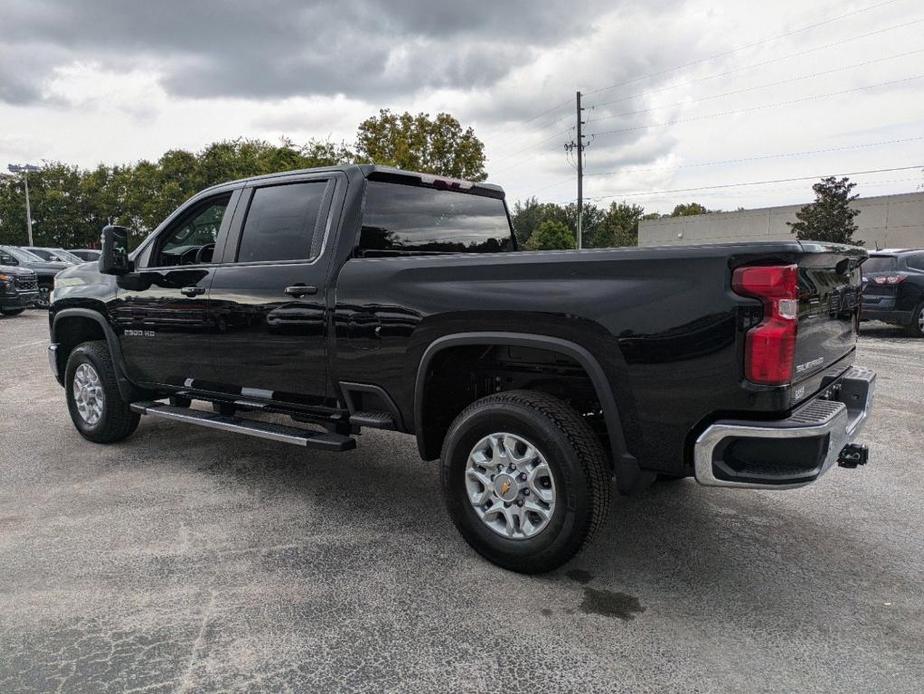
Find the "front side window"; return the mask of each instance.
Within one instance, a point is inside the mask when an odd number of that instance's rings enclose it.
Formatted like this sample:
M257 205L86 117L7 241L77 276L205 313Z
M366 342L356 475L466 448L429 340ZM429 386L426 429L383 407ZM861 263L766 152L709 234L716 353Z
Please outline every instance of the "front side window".
M167 232L159 247L159 251L155 255L155 266L174 266L211 263L216 240L230 200L230 194L205 201L197 205Z
M410 253L496 252L513 250L512 235L503 199L476 194L389 182L370 180L367 185L360 249L364 255L392 255Z
M317 255L323 230L323 225L320 214L328 182L324 180L263 187L254 190L242 232L237 257L237 262L308 260Z

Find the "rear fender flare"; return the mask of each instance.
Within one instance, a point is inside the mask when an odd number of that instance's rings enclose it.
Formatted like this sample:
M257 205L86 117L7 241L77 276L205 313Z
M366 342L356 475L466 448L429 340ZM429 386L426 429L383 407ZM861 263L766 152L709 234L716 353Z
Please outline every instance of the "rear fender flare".
M418 447L422 457L427 457L424 448L423 425L423 412L427 383L427 374L433 358L441 351L451 347L471 345L507 345L537 348L561 353L575 360L585 371L590 379L603 409L614 467L620 488L632 487L639 470L636 460L627 450L621 418L612 387L600 363L587 349L573 342L555 337L535 334L506 332L469 332L446 335L435 340L424 351L417 369L414 394L414 421Z

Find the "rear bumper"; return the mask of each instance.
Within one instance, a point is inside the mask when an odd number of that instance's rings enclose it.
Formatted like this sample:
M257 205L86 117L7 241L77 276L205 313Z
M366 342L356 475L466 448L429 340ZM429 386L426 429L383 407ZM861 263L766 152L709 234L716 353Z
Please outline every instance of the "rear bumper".
M910 323L912 319L912 311L887 310L886 309L863 309L861 316L861 320L865 321L870 320L875 320L893 324L905 325Z
M896 324L909 324L913 315L911 310L902 310L896 309L896 297L890 296L885 296L879 297L877 296L865 297L861 307L860 320L876 320Z
M708 427L698 438L694 447L694 468L697 481L708 486L768 489L788 489L800 487L813 482L837 462L842 449L858 435L870 411L875 387L876 373L860 367L852 367L842 377L832 380L823 393L797 408L786 420L760 421L721 420Z

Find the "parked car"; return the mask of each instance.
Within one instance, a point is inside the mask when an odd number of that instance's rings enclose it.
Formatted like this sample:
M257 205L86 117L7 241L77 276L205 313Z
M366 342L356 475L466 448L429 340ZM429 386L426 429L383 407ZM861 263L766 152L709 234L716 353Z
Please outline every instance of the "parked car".
M86 261L66 250L58 248L23 246L22 248L47 261L56 262L63 262L69 264L80 264Z
M0 314L7 316L14 316L20 314L39 300L39 293L37 276L33 271L19 267L0 264Z
M19 247L0 245L0 265L15 266L31 270L36 274L39 287L39 297L34 304L39 308L47 308L49 304L49 299L53 286L54 278L60 271L74 266L68 263L47 261Z
M101 251L93 249L70 249L68 252L80 258L84 261L98 261Z
M863 266L863 299L861 315L863 320L878 320L888 323L903 326L912 336L924 337L924 249L886 249L872 253Z
M58 275L50 318L49 363L65 394L73 425L90 442L111 443L131 435L144 415L331 451L351 450L364 428L390 429L415 435L423 460L441 459L441 487L452 521L475 550L503 567L522 572L548 571L568 560L606 519L613 480L621 493L634 493L661 477L693 476L703 485L777 490L809 485L836 462L851 468L866 461L865 447L852 443L867 415L875 374L855 365L862 248L792 241L682 247L519 252L501 187L368 166L347 166L258 177L208 188L177 209L131 254L127 228L105 227L100 263L72 267ZM289 425L246 417L253 410L289 416ZM338 492L343 503L360 503L347 486ZM218 412L189 408L192 399L211 403ZM419 518L420 532L433 532L429 519Z

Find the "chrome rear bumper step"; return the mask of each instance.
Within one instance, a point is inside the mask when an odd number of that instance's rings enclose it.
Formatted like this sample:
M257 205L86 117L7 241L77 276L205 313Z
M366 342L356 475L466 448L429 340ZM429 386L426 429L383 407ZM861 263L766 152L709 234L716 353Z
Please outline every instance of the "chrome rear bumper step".
M154 401L131 403L131 409L138 413L210 428L311 448L339 452L351 450L356 447L356 440L350 437L330 432L309 431L305 429L277 424L170 405Z
M860 432L872 405L876 376L874 372L860 367L852 367L841 377L833 380L825 392L831 394L829 400L816 397L798 408L786 419L771 421L720 420L706 428L696 441L694 448L695 477L702 485L759 489L789 489L803 486L814 481L838 461L842 452Z

